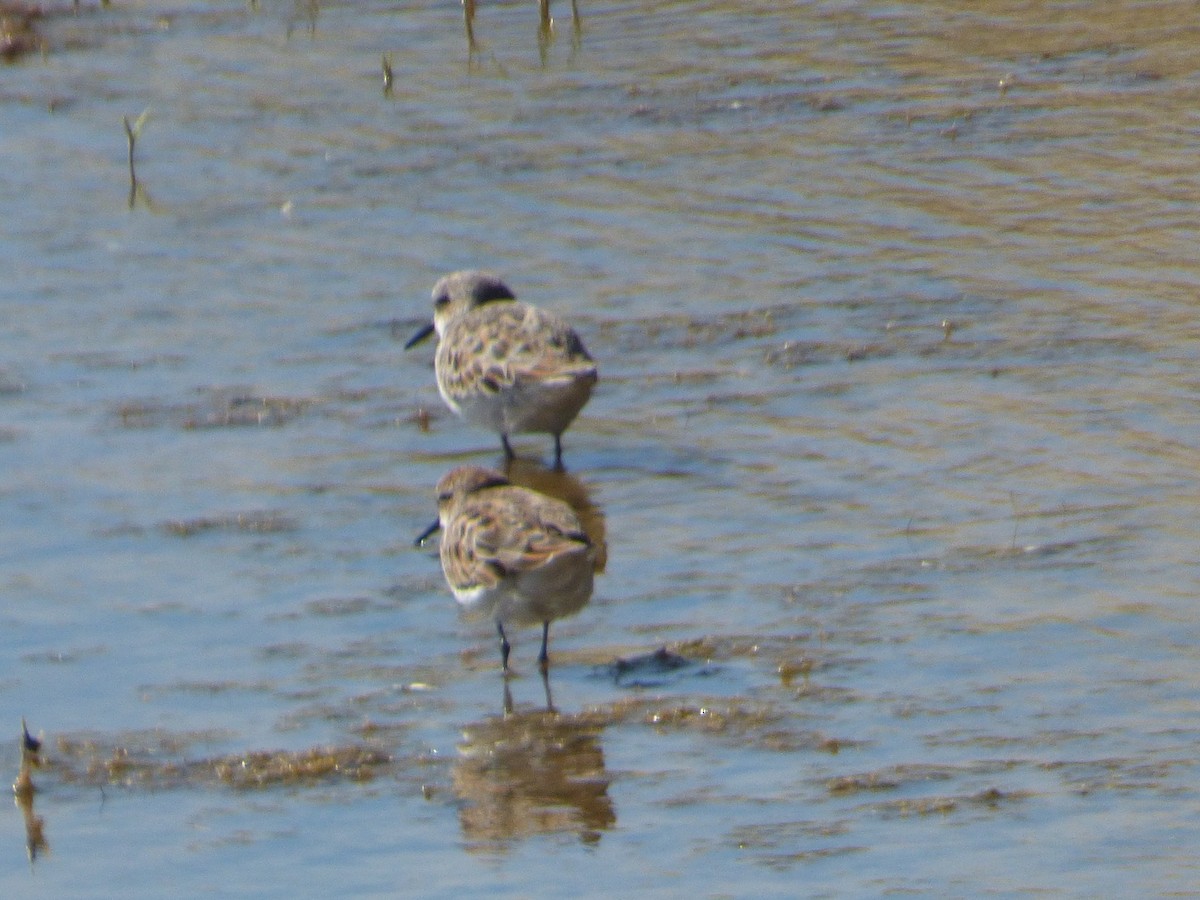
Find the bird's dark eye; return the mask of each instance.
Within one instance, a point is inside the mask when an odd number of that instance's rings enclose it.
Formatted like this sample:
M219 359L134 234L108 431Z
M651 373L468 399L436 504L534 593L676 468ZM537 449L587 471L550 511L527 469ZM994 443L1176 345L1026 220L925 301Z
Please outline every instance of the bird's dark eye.
M438 494L437 499L439 503L448 502L453 496L452 492L446 492Z
M440 294L434 301L435 308L443 308L450 302L450 298L448 294Z

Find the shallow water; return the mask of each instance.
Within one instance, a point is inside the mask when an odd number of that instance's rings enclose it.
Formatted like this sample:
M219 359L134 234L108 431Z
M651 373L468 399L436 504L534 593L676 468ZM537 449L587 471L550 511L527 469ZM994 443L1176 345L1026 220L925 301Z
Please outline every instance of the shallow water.
M0 71L1 246L0 479L0 722L9 722L16 779L21 716L45 740L32 803L0 819L0 892L7 896L236 896L609 894L731 896L1024 893L1138 895L1196 891L1197 524L1195 101L1200 65L1189 3L602 3L556 4L548 37L532 2L480 4L470 53L459 5L261 2L65 4L35 23L44 46ZM519 477L588 505L609 554L591 606L552 629L551 712L534 663L536 632L512 634L517 671L507 699L490 630L458 619L433 554L410 545L432 515L435 480L459 461L499 463L498 440L452 418L435 394L429 348L404 352L438 275L466 265L497 269L523 298L567 315L601 365L601 386L565 440L567 477L545 473L546 437L518 438ZM139 190L130 198L123 120L150 110L134 150Z

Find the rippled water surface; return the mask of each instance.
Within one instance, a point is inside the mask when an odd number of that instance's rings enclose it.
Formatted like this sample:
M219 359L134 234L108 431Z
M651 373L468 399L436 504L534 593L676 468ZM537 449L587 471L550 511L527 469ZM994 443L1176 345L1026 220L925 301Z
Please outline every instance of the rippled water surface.
M44 743L0 832L0 893L9 897L429 895L869 896L884 893L1130 895L1200 892L1198 790L1197 356L1200 39L1193 3L835 2L554 3L547 28L534 2L479 2L470 26L456 2L62 2L35 17L7 16L10 58L0 69L0 267L0 714L17 780L21 717ZM536 632L514 634L516 676L505 686L489 628L459 619L434 554L411 543L434 514L433 484L453 464L501 462L497 439L453 418L436 396L429 347L405 351L439 275L462 266L494 268L526 299L569 317L601 365L600 388L565 439L567 474L548 472L549 440L522 436L514 479L571 499L608 547L591 606L553 628L549 685L536 676ZM123 116L137 134L132 192Z

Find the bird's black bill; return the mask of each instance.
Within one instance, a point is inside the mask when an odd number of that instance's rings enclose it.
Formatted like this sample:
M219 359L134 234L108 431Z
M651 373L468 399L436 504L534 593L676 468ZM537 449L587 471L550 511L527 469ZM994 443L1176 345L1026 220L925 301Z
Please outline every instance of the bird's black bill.
M406 350L420 343L427 338L435 331L435 325L431 322L422 326L420 330L412 336L404 346Z
M432 524L423 531L414 541L414 546L419 548L423 546L428 538L440 529L440 520L435 520Z

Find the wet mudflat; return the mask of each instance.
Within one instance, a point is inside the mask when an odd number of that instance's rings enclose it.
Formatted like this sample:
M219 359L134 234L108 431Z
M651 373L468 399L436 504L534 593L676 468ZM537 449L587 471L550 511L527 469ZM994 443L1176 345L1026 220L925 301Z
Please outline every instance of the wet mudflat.
M477 4L468 34L461 5L354 3L68 3L6 13L0 104L4 220L0 378L0 724L8 722L16 805L0 821L0 891L6 896L228 896L629 894L671 896L958 894L1142 895L1196 891L1197 525L1195 106L1199 52L1189 4L591 4L553 4L549 28L532 2ZM411 544L434 514L433 484L454 464L501 464L498 440L455 419L436 396L429 348L402 351L442 273L474 265L499 270L521 298L566 315L600 364L600 387L565 439L566 474L550 472L546 437L518 437L513 480L568 499L607 548L591 606L553 627L549 683L536 674L537 632L513 633L515 677L505 686L491 629L459 619L433 553ZM123 119L137 127L132 192ZM21 717L41 746L21 759Z

